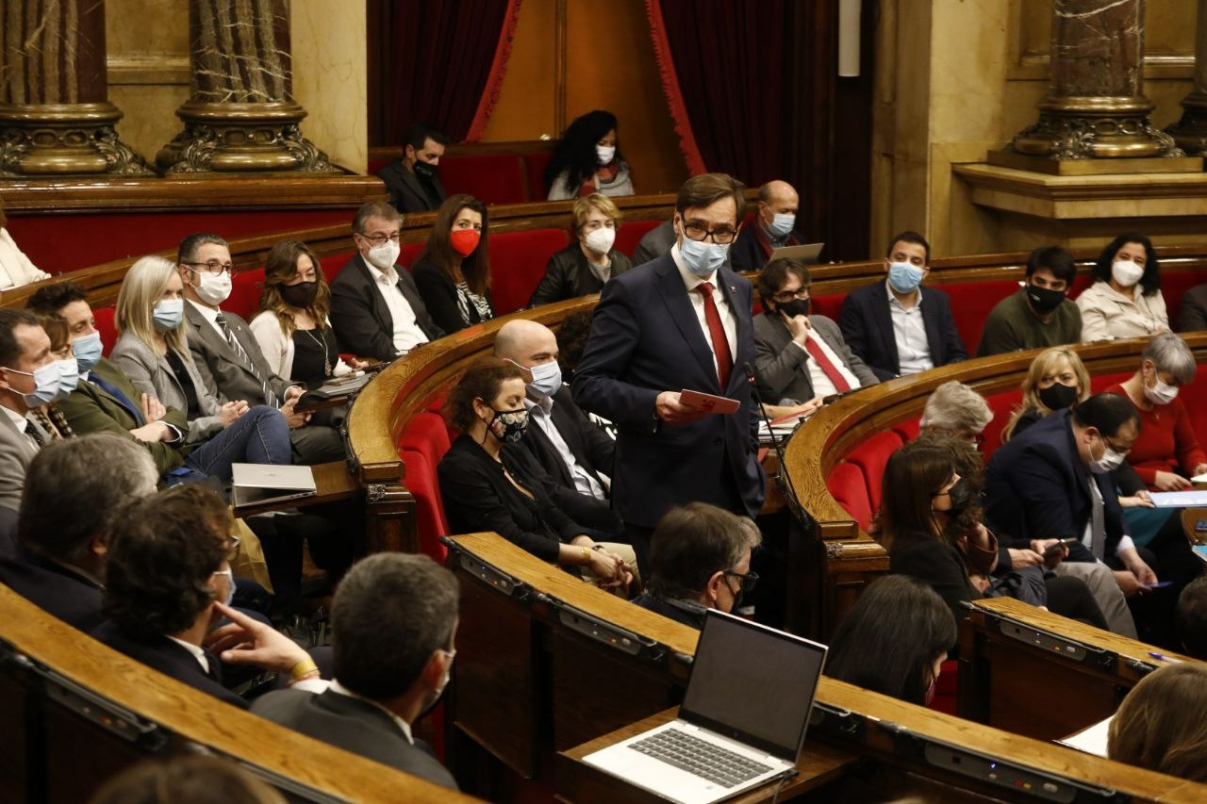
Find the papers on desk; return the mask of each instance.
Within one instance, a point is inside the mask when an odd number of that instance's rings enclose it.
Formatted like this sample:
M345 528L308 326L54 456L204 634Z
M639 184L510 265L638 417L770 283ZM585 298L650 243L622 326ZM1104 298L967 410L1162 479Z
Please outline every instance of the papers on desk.
M766 421L760 421L758 437L760 445L773 445L772 434L776 440L782 442L791 436L795 431L808 417L795 414L772 420L770 430Z
M1156 508L1182 508L1207 506L1207 491L1199 490L1171 492L1154 492L1150 494L1152 500Z
M1062 744L1080 751L1105 758L1107 757L1108 735L1113 715L1085 729L1059 741Z

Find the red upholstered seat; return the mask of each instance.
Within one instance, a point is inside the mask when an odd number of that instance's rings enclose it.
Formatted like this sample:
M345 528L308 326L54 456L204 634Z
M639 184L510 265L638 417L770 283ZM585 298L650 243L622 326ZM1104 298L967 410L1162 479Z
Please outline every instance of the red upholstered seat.
M320 257L320 266L325 280L330 284L339 274L356 253L355 251L349 251L344 253Z
M467 193L490 205L523 203L527 201L524 188L525 170L524 158L516 154L484 154L480 155L446 155L441 159L439 168L442 182L447 194Z
M394 157L385 157L387 158L371 159L368 160L367 173L371 175L375 175L379 171L394 161Z
M95 327L101 336L105 355L109 354L114 346L118 337L115 324L115 307L105 307L103 308L94 308L92 312L95 320Z
M435 467L429 463L423 453L413 450L403 449L398 452L405 465L405 484L416 500L417 531L420 551L441 564L445 561L447 550L440 541L441 536L450 532L443 509Z
M426 411L417 414L410 419L399 438L398 445L399 450L410 450L422 453L432 467L436 467L452 443L443 418L436 413Z
M653 220L640 220L638 221L624 221L617 233L614 248L631 257L636 249L641 239L650 231L660 225L661 221Z
M1201 271L1163 271L1161 277L1161 292L1166 303L1171 328L1176 328L1182 299L1185 292L1202 283L1207 279Z
M863 474L872 511L878 510L881 503L881 482L888 459L903 443L901 436L892 430L877 432L860 444L846 456L846 461L858 467Z
M933 710L945 713L953 716L957 714L958 680L959 661L948 659L941 664L940 676L936 681L934 697L929 707Z
M1022 398L1022 391L1018 388L988 396L986 400L994 415L991 421L984 430L984 443L982 447L982 456L987 463L995 450L1001 446L1001 435L1015 407L1021 406Z
M938 286L949 295L953 317L962 341L969 355L975 355L987 317L996 305L1005 298L1019 290L1020 286L1016 280L1005 279L970 283L957 283Z
M920 430L920 419L914 419L893 426L892 430L901 436L903 443L908 443L914 440L918 437Z
M536 202L546 200L548 195L544 183L544 174L552 155L551 150L524 155L525 168L528 184L528 201Z
M544 274L547 262L552 255L567 245L568 235L564 229L538 229L526 231L508 232L492 235L489 242L492 283L492 301L496 316L506 315L526 307L533 292Z
M255 316L259 309L259 303L265 277L265 271L262 267L250 270L241 270L233 279L231 296L222 305L224 311L232 312L249 321Z
M398 263L409 270L413 270L415 264L420 254L426 246L426 240L414 243L405 243L401 245Z
M824 294L811 297L811 311L813 314L825 316L836 322L838 321L840 311L843 302L845 298L845 294Z
M867 493L867 485L862 471L858 466L848 463L839 463L827 477L827 488L839 504L858 524L861 529L865 531L870 527L873 513Z
M1106 375L1095 375L1091 374L1091 389L1093 393L1098 393L1110 386L1124 381L1132 376L1134 372L1124 372ZM1136 363L1136 368L1139 369L1140 361L1137 356Z

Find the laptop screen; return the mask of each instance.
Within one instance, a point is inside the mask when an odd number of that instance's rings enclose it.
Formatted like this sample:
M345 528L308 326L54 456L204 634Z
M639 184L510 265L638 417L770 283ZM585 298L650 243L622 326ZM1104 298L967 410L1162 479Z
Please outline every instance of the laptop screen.
M679 713L682 719L790 761L795 761L802 743L826 652L825 646L710 609L696 651L689 684Z

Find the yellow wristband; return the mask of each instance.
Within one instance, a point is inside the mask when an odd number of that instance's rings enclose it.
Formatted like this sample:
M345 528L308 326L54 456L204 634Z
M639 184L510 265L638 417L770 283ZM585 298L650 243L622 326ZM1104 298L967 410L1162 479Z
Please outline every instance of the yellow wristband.
M588 547L580 546L582 553L583 562L586 564L591 564L591 551Z
M290 673L291 680L296 681L318 670L316 663L309 657L294 666Z

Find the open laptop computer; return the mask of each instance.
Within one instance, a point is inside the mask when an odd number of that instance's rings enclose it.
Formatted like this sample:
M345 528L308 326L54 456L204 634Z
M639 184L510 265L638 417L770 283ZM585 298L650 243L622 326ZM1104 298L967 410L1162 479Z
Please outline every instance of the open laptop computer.
M633 785L680 804L710 804L793 773L804 738L827 648L823 645L710 609L699 641L686 694L676 720L586 756L583 761Z
M798 260L807 265L811 265L817 263L821 252L824 247L825 243L813 243L774 248L768 262L783 258Z
M284 501L312 496L318 493L311 466L275 465L235 463L232 466L232 500L236 508L254 504Z

